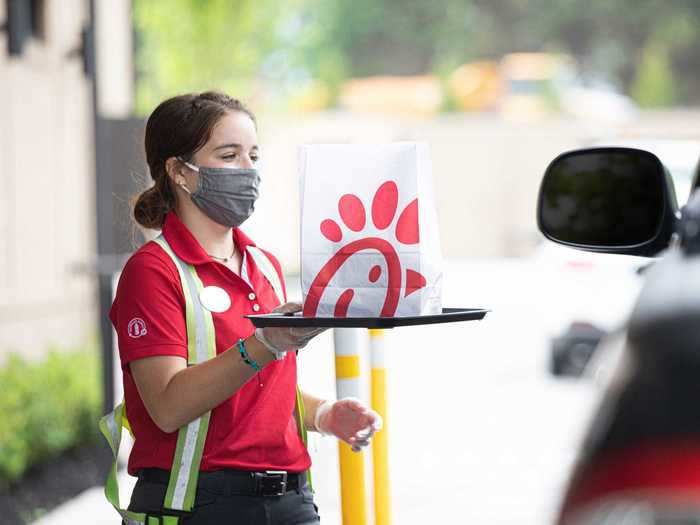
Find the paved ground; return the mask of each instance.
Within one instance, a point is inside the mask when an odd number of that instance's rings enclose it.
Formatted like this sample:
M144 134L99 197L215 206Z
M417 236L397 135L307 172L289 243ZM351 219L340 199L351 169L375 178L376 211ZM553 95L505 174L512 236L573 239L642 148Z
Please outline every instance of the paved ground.
M622 273L576 275L560 271L559 262L528 264L518 261L488 260L446 266L444 306L485 307L494 310L481 322L406 328L386 332L390 343L389 366L389 410L388 425L394 524L407 525L432 522L537 525L551 522L579 440L598 392L590 382L554 380L547 375L548 339L569 315L585 315L580 306L587 303L600 318L622 319L630 301L606 299L603 290L619 287ZM323 524L340 525L339 492L336 443L328 437L311 442L315 483ZM65 525L77 523L112 524L118 521L98 488L90 490L38 521L35 525ZM332 336L325 333L302 354L300 380L306 389L322 395L334 396Z

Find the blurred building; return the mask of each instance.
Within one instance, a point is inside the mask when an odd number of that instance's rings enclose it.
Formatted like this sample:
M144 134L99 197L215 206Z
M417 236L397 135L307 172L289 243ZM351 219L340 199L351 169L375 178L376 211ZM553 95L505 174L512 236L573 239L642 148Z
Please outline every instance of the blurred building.
M101 111L109 115L126 114L131 111L132 89L130 1L126 0L106 3L81 0L0 0L0 149L0 240L4 248L0 251L0 362L10 352L15 351L29 358L41 356L50 345L69 346L81 344L97 331L97 297L95 277L96 229L94 111L88 52L91 4L95 3L98 64L107 64L101 72ZM98 61L106 53L111 60Z

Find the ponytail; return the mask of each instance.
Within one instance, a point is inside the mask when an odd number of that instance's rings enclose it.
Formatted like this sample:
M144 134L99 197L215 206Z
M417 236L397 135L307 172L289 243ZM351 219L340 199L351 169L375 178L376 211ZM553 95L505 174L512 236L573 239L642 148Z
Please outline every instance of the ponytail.
M171 188L169 184L167 175L164 174L157 178L154 185L144 191L136 197L133 207L133 213L135 221L144 228L153 229L161 229L165 220L166 215L174 206L174 197Z

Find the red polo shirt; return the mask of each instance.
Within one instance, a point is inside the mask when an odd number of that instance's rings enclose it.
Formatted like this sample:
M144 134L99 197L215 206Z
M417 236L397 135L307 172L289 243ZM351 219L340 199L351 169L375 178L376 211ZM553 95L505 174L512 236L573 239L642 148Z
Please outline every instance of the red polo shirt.
M135 442L129 459L128 470L131 475L143 468L171 469L178 434L161 432L147 413L134 382L128 364L132 361L151 356L170 355L188 358L185 312L185 301L178 272L172 260L156 242L149 242L132 255L123 269L109 316L117 333L124 380L124 390L127 415L135 437ZM231 397L212 410L200 471L206 471L228 468L247 470L282 470L301 472L309 468L311 460L299 436L294 416L296 375L296 355L290 352L284 360L272 362L259 373L260 386L257 375L253 377ZM212 313L216 337L217 355L230 348L241 338L247 338L255 331L252 323L242 316L249 314L270 312L279 303L272 287L250 256L245 256L241 277L211 259L175 213L171 212L166 218L162 233L175 253L187 263L194 265L203 285L220 287L230 296L232 306L223 313ZM255 244L238 229L233 229L233 236L237 249L242 253ZM268 253L281 279L282 275L279 262Z

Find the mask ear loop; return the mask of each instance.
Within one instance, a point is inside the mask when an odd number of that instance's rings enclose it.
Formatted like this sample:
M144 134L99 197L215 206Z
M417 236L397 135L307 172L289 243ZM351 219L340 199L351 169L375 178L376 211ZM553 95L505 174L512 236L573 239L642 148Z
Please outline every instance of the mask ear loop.
M196 172L199 173L199 167L196 166L186 161L181 157L177 156L176 159L183 163L186 166ZM180 182L176 183L185 191L190 195L192 194L191 192L184 183Z
M186 166L196 172L199 173L200 171L199 167L196 166L187 161L185 161L182 157L178 156L177 155L176 159L183 163Z

